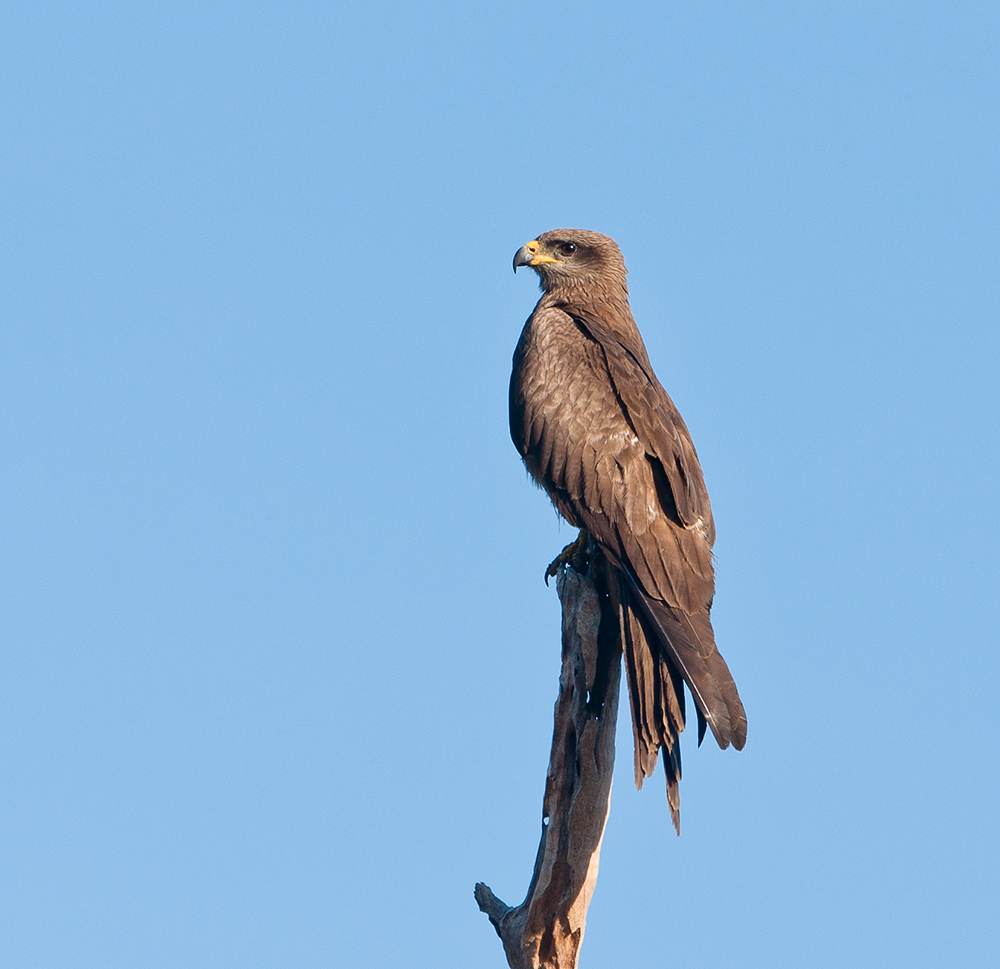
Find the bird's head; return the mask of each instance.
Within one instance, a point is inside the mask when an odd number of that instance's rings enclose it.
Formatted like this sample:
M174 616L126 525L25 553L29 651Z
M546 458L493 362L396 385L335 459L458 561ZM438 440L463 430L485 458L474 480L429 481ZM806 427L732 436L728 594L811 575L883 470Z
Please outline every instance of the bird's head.
M626 268L620 249L612 238L597 232L575 229L555 229L544 233L520 248L513 258L514 271L523 266L531 267L538 273L542 289L546 291L583 286L591 287L595 284L607 285L616 282L625 287Z

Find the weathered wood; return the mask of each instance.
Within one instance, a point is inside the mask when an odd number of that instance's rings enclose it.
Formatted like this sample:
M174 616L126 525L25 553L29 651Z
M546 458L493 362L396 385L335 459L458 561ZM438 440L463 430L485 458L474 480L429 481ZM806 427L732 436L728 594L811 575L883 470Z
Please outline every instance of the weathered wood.
M524 902L515 908L506 905L482 882L475 886L475 899L501 937L510 969L575 969L585 929L586 915L597 878L600 849L609 809L620 676L620 641L617 617L606 594L600 594L607 571L599 554L593 549L587 576L568 566L558 575L557 586L562 606L562 664L559 693L555 706L553 740L546 780L541 838L531 881Z

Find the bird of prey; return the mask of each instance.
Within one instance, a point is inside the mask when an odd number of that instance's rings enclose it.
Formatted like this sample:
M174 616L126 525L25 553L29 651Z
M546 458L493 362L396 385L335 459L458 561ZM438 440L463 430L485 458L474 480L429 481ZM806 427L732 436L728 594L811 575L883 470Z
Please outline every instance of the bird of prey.
M604 553L617 588L612 598L618 613L630 699L634 737L636 786L653 773L661 748L671 816L679 833L680 732L686 723L683 684L687 684L697 708L700 745L707 723L720 747L744 748L747 723L734 680L715 643L710 613L714 592L713 548L715 527L699 461L686 424L655 375L631 312L623 256L612 238L592 231L557 228L520 247L513 260L514 270L527 265L537 271L543 293L526 323L514 353L509 402L511 437L531 476L547 492L559 513L582 534L552 565L569 560L589 538Z

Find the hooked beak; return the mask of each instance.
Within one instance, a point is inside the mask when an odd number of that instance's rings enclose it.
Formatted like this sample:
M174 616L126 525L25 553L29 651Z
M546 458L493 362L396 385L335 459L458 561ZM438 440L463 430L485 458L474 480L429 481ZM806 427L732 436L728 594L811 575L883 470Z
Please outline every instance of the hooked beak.
M516 274L518 268L531 265L531 262L537 253L538 245L535 240L519 248L513 259L513 270Z
M557 262L560 260L544 255L540 255L541 249L537 240L532 240L520 248L515 255L513 261L513 269L515 273L519 267L527 266L532 267L536 267L542 263Z

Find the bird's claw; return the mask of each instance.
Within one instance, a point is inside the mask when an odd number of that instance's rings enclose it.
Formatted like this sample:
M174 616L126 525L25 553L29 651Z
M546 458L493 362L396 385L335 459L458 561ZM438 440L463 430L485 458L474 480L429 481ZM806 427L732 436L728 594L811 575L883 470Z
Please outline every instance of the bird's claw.
M580 534L575 541L565 546L562 551L547 567L544 578L547 587L550 578L557 576L561 570L568 566L582 573L586 572L589 562L589 550L586 532L581 530Z

